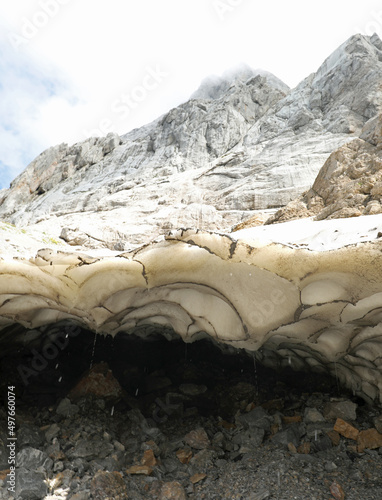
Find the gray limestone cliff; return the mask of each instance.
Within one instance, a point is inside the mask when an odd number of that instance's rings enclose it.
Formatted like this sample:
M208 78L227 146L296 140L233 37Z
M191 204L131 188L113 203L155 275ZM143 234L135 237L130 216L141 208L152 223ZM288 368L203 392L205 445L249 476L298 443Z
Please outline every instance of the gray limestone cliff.
M170 229L178 227L198 227L226 231L258 210L284 206L311 186L319 170L332 152L359 135L365 123L377 114L382 102L382 42L375 34L371 37L356 35L349 39L324 61L320 68L291 90L273 75L245 68L233 74L204 82L192 98L146 126L136 129L121 137L111 134L104 138L91 138L71 146L64 144L50 148L33 161L12 183L9 189L0 192L0 218L18 225L35 224L74 245L80 244L90 247L128 248L147 242Z

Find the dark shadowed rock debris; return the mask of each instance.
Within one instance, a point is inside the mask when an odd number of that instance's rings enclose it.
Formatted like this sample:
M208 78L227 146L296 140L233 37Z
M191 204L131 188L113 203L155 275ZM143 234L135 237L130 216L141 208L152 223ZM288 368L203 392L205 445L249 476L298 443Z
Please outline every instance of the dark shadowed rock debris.
M288 446L289 443L293 443L295 447L299 446L301 437L303 436L304 432L303 426L300 424L291 424L285 429L280 431L273 436L272 440L273 442L281 445Z
M78 413L79 409L80 408L76 405L71 403L70 399L69 398L65 398L60 401L60 402L56 410L56 413L65 417L69 417L74 415Z
M239 415L236 419L236 424L242 424L245 429L250 429L257 428L262 429L267 432L271 431L270 430L271 423L273 420L271 416L261 407L257 407L250 411L250 412Z
M95 365L84 376L70 392L68 396L72 401L77 400L84 396L91 394L97 397L112 399L117 399L122 396L122 389L119 383L114 376L107 363L103 362Z

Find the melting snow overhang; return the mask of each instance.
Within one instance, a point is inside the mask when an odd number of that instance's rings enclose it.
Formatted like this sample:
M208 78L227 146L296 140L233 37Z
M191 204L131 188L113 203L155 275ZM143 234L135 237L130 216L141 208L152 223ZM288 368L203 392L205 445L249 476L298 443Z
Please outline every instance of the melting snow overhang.
M249 229L228 235L191 230L178 230L157 241L131 252L103 258L95 258L73 253L56 253L51 250L41 250L34 259L0 261L0 348L11 341L8 334L17 323L31 330L62 321L73 321L99 333L115 335L119 332L148 332L152 327L171 328L188 343L207 335L219 342L258 353L266 365L285 364L297 369L327 370L338 377L342 383L367 400L382 401L382 237L382 215L317 222L306 220Z

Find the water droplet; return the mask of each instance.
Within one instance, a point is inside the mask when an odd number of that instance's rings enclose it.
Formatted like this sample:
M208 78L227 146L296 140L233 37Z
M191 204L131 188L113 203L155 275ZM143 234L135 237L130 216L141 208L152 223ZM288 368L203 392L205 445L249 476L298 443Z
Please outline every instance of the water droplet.
M137 387L135 394L135 396L137 396L139 391L139 390Z
M111 411L111 416L113 416L114 412L114 406L112 406Z
M58 382L61 382L63 377L61 376L60 375Z
M59 365L58 362L55 367L55 369L57 369Z

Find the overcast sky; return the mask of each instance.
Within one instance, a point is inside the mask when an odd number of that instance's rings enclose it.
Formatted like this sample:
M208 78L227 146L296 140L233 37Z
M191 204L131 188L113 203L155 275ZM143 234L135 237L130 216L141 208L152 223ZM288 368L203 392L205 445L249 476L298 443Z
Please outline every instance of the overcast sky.
M382 38L382 4L378 1L322 0L318 2L274 0L264 1L248 0L3 0L0 8L0 187L8 187L10 181L46 148L64 142L72 144L92 135L106 135L110 130L122 134L151 121L188 98L206 75L219 74L241 63L272 72L291 87L316 70L326 57L350 36L358 32L369 35L376 31Z

